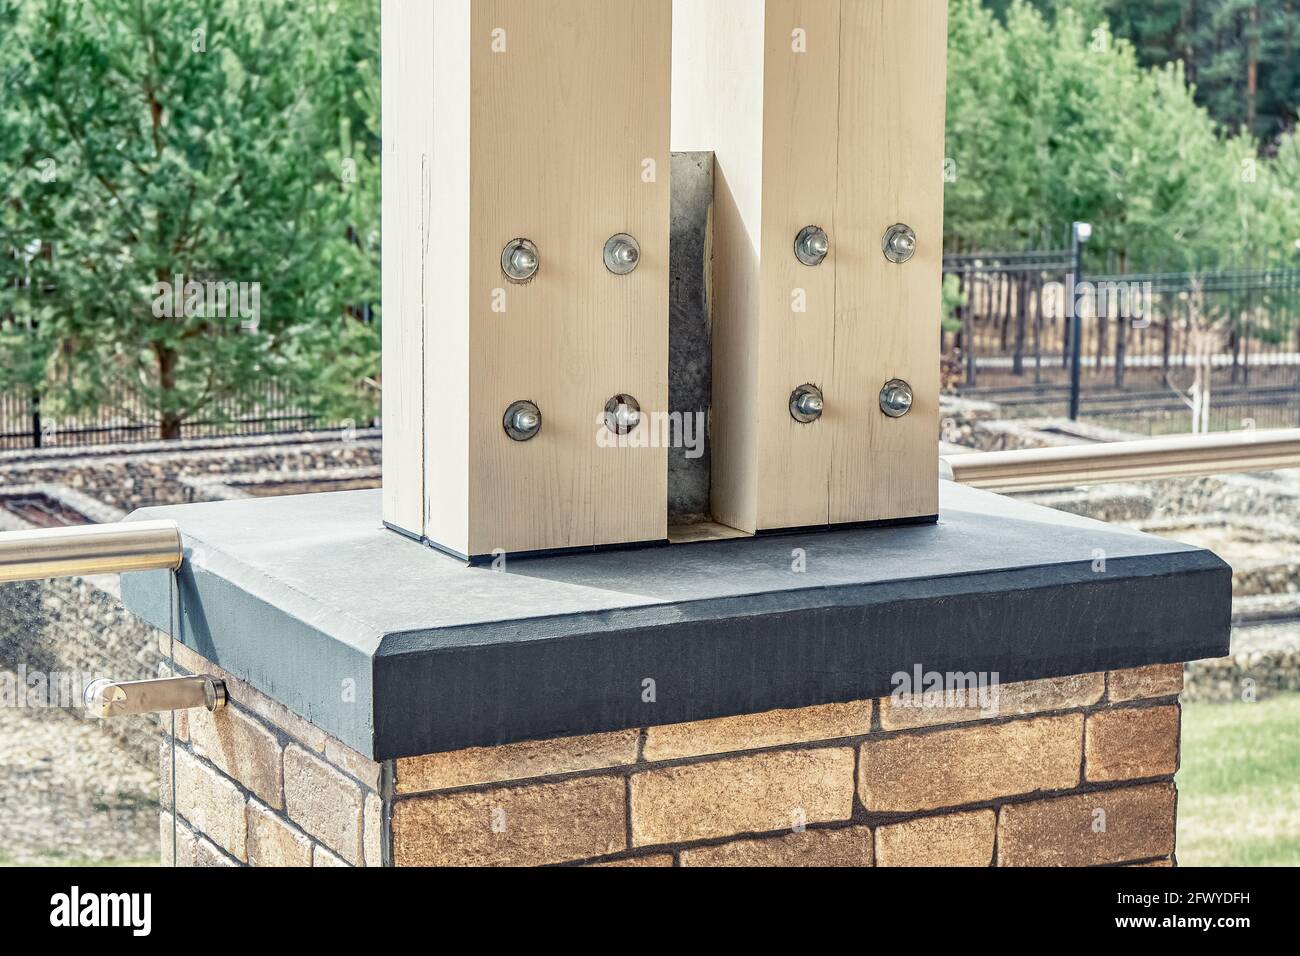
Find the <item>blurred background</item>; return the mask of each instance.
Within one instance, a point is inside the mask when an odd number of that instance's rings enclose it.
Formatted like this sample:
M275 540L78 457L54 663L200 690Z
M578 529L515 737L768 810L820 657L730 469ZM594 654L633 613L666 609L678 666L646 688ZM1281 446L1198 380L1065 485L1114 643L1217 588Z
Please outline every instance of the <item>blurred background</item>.
M380 465L379 0L0 0L0 530L114 520L142 505L378 486ZM1296 0L951 0L947 188L942 349L945 453L1114 440L1154 434L1300 426L1300 14ZM1235 567L1234 655L1187 669L1178 856L1183 865L1300 864L1300 476L1279 474L1141 483L1038 496L1043 503L1212 547ZM90 725L70 707L16 707L0 678L0 864L157 862L158 728ZM0 586L0 675L101 671L120 678L155 676L162 661L154 636L120 611L112 578ZM1080 336L1071 336L1068 287L1089 282Z

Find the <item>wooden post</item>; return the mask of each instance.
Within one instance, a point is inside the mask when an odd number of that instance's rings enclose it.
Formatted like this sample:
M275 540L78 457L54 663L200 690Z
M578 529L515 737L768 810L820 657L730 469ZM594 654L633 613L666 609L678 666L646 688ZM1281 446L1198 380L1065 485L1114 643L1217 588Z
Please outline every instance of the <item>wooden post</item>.
M717 519L747 532L833 524L931 518L937 513L937 458L947 6L945 0L734 0L723 3L677 0L674 16L674 149L716 151L714 286L713 510ZM809 226L826 230L830 253L818 266L805 265L795 255L796 235ZM807 384L821 389L826 404L820 420L802 424L791 415L791 394ZM884 255L884 236L896 223L910 226L917 236L915 256L900 265ZM894 379L909 383L915 401L910 413L894 419L881 410L881 390Z
M389 526L464 558L480 559L494 554L561 550L666 539L667 455L665 447L607 447L600 436L607 401L632 395L646 415L667 411L671 0L383 0L384 270L384 518ZM517 283L505 275L502 252L513 240L528 240L536 248L536 277ZM514 440L505 428L506 411L516 402L532 402L540 412L541 430L530 440ZM636 271L618 276L604 262L607 242L628 233L641 245Z

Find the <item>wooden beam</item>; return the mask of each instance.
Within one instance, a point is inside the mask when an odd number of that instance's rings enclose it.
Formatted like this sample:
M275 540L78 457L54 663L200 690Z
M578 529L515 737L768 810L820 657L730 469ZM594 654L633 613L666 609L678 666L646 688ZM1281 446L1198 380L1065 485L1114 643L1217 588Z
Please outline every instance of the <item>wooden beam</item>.
M938 459L943 230L943 174L946 98L947 5L946 0L843 0L844 57L841 72L838 194L835 225L840 255L836 276L835 364L831 384L837 427L830 483L831 523L923 517L938 513ZM901 265L888 261L881 252L884 231L898 222L911 226L917 234L916 257ZM878 406L882 385L896 378L910 383L915 398L911 412L900 419L885 417Z
M666 538L667 448L638 446L651 438L650 414L667 411L671 0L443 0L429 5L384 0L386 101L394 84L406 102L385 113L416 129L436 128L436 136L414 135L420 154L395 161L396 175L385 169L385 215L395 217L390 251L385 224L385 365L399 380L395 389L386 378L385 426L397 429L385 458L386 521L455 554L470 558L662 540ZM609 447L600 420L608 400L633 395L646 417L622 447ZM535 243L541 264L536 277L522 285L507 280L500 263L503 247L520 237ZM502 424L507 408L515 401L532 401L542 412L542 431L530 441L512 441ZM624 232L639 240L642 260L631 275L614 275L603 261L606 241ZM412 385L415 342L422 341L418 384ZM418 493L423 514L414 522L409 501ZM388 280L390 254L396 261L392 300ZM424 226L401 228L410 217Z
M934 516L937 511L938 357L946 27L946 0L731 0L724 4L680 0L675 4L673 146L679 150L714 149L716 156L714 292L713 511L718 520L747 532ZM806 226L822 227L830 236L831 252L819 266L804 265L794 255L795 237ZM902 222L918 231L918 253L904 265L886 260L882 247L885 231ZM889 418L880 410L880 389L895 377L911 384L917 404L904 418ZM790 416L790 395L804 384L821 388L827 405L821 419L804 425Z

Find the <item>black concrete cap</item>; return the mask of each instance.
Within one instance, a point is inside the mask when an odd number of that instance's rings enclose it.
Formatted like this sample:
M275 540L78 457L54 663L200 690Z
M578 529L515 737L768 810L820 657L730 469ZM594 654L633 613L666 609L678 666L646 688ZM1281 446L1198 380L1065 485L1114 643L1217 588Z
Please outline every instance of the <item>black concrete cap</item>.
M380 759L885 696L896 673L922 669L996 674L1005 682L1222 656L1229 651L1231 570L1211 552L945 483L938 525L819 532L576 556L507 561L504 570L469 567L382 528L378 491L198 504L142 510L136 519L174 518L184 533L187 561L179 577L180 641L366 755ZM122 576L126 607L162 629L169 620L169 574L150 572Z

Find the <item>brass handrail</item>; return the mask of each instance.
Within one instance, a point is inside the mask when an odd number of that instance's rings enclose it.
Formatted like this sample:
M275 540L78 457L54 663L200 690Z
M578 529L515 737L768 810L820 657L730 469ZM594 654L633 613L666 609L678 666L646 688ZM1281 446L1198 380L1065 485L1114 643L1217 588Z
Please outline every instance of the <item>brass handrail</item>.
M1082 485L1119 481L1201 476L1300 468L1300 429L1185 435L1125 442L1086 444L947 456L942 461L944 475L959 483L996 492L1061 490Z
M62 577L162 569L178 570L183 561L183 547L179 528L174 521L141 521L0 533L0 583Z

